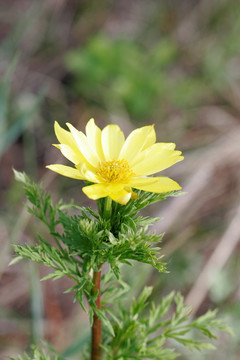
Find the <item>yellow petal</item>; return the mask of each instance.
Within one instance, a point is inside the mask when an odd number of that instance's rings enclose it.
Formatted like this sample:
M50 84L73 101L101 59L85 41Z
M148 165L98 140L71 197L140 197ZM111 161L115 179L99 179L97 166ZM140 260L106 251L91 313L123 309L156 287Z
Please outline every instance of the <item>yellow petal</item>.
M101 159L99 158L95 152L91 147L86 136L80 131L79 131L73 126L69 123L67 123L67 125L69 128L74 139L75 140L80 151L86 159L92 166L97 167Z
M96 200L100 198L108 196L108 192L106 192L106 188L105 184L93 184L95 185L91 185L83 187L82 190L90 199Z
M154 128L154 126L146 126L135 130L130 133L125 142L122 148L121 152L119 156L120 159L125 159L129 162L140 152L147 148L155 143L156 139L156 134Z
M53 144L53 146L57 147L66 158L75 164L77 164L80 162L86 161L86 160L80 152L81 151L74 151L70 146L63 144Z
M95 183L99 183L100 181L99 176L95 173L94 168L90 166L90 167L85 163L80 163L74 166L76 166L76 167L82 175L84 179L85 179L89 181Z
M98 155L101 160L104 161L105 159L103 152L101 138L101 133L102 133L99 127L97 126L96 125L94 119L90 119L87 124L86 127L86 133L87 139L89 143L92 148Z
M132 193L131 191L129 192L125 190L122 190L116 194L111 193L109 194L110 198L116 202L120 203L122 205L126 205L129 200L131 199Z
M167 148L163 148L163 145L160 143L156 143L149 148L142 152L134 158L132 163L130 164L133 171L136 175L140 176L144 176L156 173L165 169L182 160L183 160L183 156L181 156L181 152L173 150Z
M58 140L61 144L66 144L70 146L71 146L74 141L72 134L68 131L63 129L58 123L56 120L54 123L54 128L56 136Z
M60 143L63 144L68 145L72 150L76 152L80 152L76 143L71 133L71 132L68 131L61 128L59 124L55 120L54 127L55 133Z
M114 160L118 160L119 158L119 154L121 150L125 140L123 132L120 129L118 125L107 125L102 131L102 145L105 158L106 161Z
M170 150L174 150L176 146L176 144L174 143L164 143L160 142L162 143L156 143L160 145L158 146L161 146L161 149L166 150L166 149Z
M154 144L143 151L142 152L138 152L135 157L131 160L130 165L133 166L137 164L146 158L150 155L152 156L155 152L155 156L157 152L160 153L165 151L166 150L174 150L176 146L174 143L156 143Z
M135 178L129 181L129 185L130 185L134 188L141 190L157 193L163 193L175 190L179 190L182 188L181 187L178 183L171 179L167 177L148 177L144 178Z
M81 180L85 179L79 171L79 170L76 169L71 167L60 164L52 164L45 167L51 170L64 176L76 179L80 179Z
M61 144L57 145L53 145L55 146L60 149L60 150L64 156L75 164L79 162L86 162L89 167L90 165L79 149L75 140L71 132L65 130L61 128L59 124L55 121L54 126L56 135L58 139Z
M115 196L115 195L120 193L119 197L122 193L121 192L124 186L123 184L117 184L99 183L101 184L96 184L87 186L82 189L85 194L90 198L94 200L104 197L109 196Z

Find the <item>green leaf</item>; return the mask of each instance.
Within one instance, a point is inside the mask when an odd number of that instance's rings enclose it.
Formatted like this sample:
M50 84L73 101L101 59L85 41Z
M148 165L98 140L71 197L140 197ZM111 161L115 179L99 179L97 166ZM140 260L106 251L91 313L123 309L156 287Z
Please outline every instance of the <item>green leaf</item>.
M23 259L22 256L18 256L16 257L10 261L9 266L10 266L19 262Z
M21 182L26 185L26 183L27 185L30 181L28 177L24 172L20 172L16 170L13 168L14 175L16 180L20 182Z

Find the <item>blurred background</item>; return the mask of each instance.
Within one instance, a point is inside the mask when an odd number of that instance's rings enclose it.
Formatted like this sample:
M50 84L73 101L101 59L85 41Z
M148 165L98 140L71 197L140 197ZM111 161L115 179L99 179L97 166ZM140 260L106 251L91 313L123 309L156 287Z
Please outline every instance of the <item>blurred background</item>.
M62 177L45 169L45 165L65 161L51 144L56 142L52 124L57 120L63 127L67 120L83 131L88 120L93 116L100 127L113 123L118 123L127 135L133 128L155 123L158 141L177 143L177 149L184 151L185 160L164 172L182 185L186 195L148 207L148 215L165 217L154 229L159 232L166 232L162 244L162 251L168 264L169 274L159 274L147 266L138 265L133 269L123 267L123 274L131 285L130 298L138 293L145 284L154 285L153 300L158 301L160 297L174 289L180 290L198 316L210 308L219 308L219 315L225 318L235 331L235 337L220 335L216 352L194 355L194 359L240 359L240 253L240 166L240 2L233 0L135 0L105 0L101 1L71 0L0 0L0 9L0 247L0 359L26 351L32 342L38 343L44 337L59 353L76 360L89 338L88 319L77 304L72 304L73 294L62 294L71 285L70 280L38 282L49 270L26 261L9 267L9 262L13 257L12 244L34 243L37 232L48 238L45 227L27 213L22 186L14 180L12 168L25 172L33 179L41 182L55 199L63 198L66 202L73 198L78 205L95 205L81 193L81 182ZM183 354L181 359L191 360L194 354L178 348Z

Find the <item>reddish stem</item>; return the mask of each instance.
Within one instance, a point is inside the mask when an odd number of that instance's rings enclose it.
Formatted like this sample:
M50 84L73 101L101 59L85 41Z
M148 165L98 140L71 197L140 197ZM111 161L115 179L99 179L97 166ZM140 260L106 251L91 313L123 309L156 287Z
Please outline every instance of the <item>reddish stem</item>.
M98 316L94 313L93 323L92 330L92 347L91 360L100 360L101 356L101 347L100 347L102 340L102 328L101 321ZM98 289L98 295L96 301L96 305L97 309L101 309L100 294L100 288L101 274L101 270L94 272L93 279L94 286L93 290L94 294Z

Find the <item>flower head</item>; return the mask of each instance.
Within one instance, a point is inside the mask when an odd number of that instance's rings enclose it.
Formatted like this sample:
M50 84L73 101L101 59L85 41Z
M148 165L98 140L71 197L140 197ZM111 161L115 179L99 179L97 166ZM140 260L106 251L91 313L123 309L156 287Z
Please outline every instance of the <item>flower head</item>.
M70 131L65 130L55 121L55 132L60 144L55 145L62 153L65 157L73 163L75 167L71 167L60 164L49 165L46 167L60 174L72 178L82 180L86 180L95 184L83 187L83 192L90 198L95 200L101 198L109 196L112 200L124 205L132 198L136 198L137 194L133 192L132 188L157 193L163 193L181 189L178 183L167 177L148 177L148 175L157 173L171 166L177 162L183 159L180 151L175 151L175 143L156 143L156 134L153 126L145 126L132 131L126 140L118 125L108 125L102 131L95 124L94 119L90 119L86 126L86 135L79 131L68 122L67 125Z

